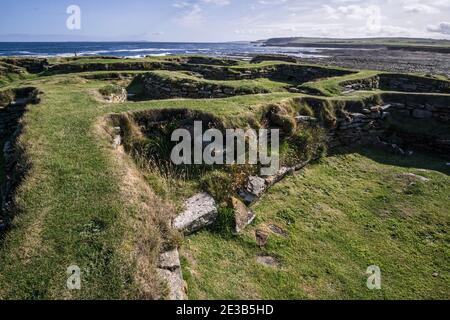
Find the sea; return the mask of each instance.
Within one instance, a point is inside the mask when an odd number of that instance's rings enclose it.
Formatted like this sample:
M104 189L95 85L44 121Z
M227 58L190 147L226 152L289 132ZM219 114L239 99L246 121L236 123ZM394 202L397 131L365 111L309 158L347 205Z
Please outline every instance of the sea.
M243 58L258 54L286 54L303 58L324 57L323 49L317 48L283 47L264 47L260 43L244 42L222 43L173 43L151 42L18 42L0 42L0 56L22 56L45 57L59 57L86 56L112 56L132 58L142 58L148 56L192 55L202 55L224 57L241 57Z

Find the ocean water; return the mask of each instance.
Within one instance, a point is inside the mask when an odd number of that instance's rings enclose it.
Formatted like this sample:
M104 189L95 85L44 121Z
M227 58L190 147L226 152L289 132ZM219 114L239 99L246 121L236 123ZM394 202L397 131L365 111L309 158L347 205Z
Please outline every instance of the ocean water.
M270 54L274 53L281 54L287 54L300 57L313 57L322 56L321 49L315 48L264 47L255 43L246 42L234 43L165 43L143 42L47 42L34 43L30 42L14 43L10 42L0 42L0 56L28 56L51 57L57 56L66 57L74 56L76 54L79 56L94 56L99 55L138 58L148 56L162 56L186 54L192 55L225 56L245 57L255 54Z

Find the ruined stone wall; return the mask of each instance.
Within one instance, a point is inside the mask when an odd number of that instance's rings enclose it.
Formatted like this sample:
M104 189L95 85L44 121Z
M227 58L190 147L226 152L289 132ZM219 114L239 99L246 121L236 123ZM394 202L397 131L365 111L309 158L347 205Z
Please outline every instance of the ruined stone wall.
M349 113L344 116L338 117L336 127L331 129L328 134L330 147L341 146L346 146L362 144L368 144L376 142L378 138L383 136L385 132L385 127L384 120L388 115L388 113L384 111L387 107L378 106L370 108L369 112L361 113Z
M164 78L154 74L146 74L143 78L144 93L146 97L153 99L187 98L195 99L210 98L222 98L240 95L245 95L261 93L269 93L268 90L261 88L236 88L229 86L186 79L174 79Z
M18 182L21 170L16 167L19 159L18 151L15 147L16 140L21 132L20 120L27 109L27 103L39 103L38 90L34 88L20 88L1 93L5 99L9 97L10 101L6 105L4 100L0 107L0 143L0 150L4 165L5 178L0 187L0 220L4 219L3 215L5 215L11 205L11 196Z
M413 92L443 93L450 93L450 81L444 81L436 79L419 77L411 75L397 74L380 74L380 89L388 91Z
M398 138L402 146L422 149L438 153L444 156L450 156L450 96L440 95L384 94L382 98L383 103L370 107L343 106L342 108L337 108L336 115L337 119L334 125L328 127L329 147L357 145L362 144L375 144L394 135ZM299 122L309 125L317 124L318 120L310 117L298 116Z
M446 81L435 79L402 74L381 74L376 76L360 79L351 80L342 82L341 84L345 89L354 90L369 90L380 89L386 91L408 92L415 93L419 92L424 93L443 93L447 94L450 93L450 81Z

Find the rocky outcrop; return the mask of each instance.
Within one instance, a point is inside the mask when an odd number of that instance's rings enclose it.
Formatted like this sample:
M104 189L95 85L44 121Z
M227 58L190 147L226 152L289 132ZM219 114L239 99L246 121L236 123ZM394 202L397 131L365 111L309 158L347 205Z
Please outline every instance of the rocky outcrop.
M218 211L217 206L215 201L209 194L205 193L201 193L189 199L185 203L185 210L173 220L173 227L185 235L189 235L203 228L212 224L216 221L218 215Z

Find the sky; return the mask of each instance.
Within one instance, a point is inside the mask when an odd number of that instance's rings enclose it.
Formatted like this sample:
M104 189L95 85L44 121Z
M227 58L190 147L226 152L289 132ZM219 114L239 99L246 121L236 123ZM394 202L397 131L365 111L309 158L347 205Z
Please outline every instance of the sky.
M305 37L333 37L337 38L354 37L419 37L443 39L450 39L450 0L126 0L69 0L2 0L0 15L0 41L152 41L199 42L250 41L278 37L300 36Z

